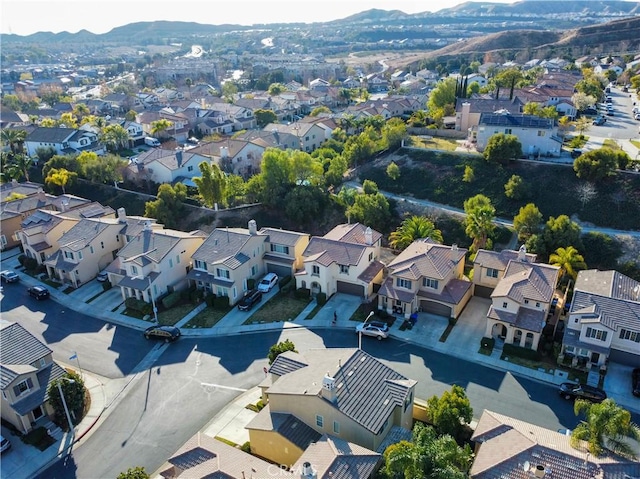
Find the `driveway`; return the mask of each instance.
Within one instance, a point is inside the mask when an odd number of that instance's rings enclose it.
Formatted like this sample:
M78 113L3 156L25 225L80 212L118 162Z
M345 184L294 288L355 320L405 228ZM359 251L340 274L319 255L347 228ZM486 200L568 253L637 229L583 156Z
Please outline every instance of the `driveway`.
M456 350L461 352L476 353L480 348L480 340L485 334L487 319L487 313L491 304L491 300L487 298L472 297L460 316L448 337L446 342L450 350Z
M631 408L635 410L640 410L640 398L634 397L631 392L632 389L631 374L633 367L611 362L608 367L604 382L604 389L610 396L614 396L617 403L624 407Z

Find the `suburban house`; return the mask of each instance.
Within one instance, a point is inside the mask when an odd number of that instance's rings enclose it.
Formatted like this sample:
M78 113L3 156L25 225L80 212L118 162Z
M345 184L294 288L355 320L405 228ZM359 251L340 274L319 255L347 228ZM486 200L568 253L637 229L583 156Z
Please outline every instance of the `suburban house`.
M519 250L517 259L513 259L508 262L507 266L491 294L492 303L487 314L487 321L485 336L499 338L505 342L513 345L536 350L550 310L560 272L558 267L540 263L529 262L529 258L523 245ZM478 271L482 277L482 268Z
M384 310L391 314L400 314L408 318L413 312L420 311L455 318L461 313L472 295L472 283L464 279L464 261L467 250L457 247L457 245L445 246L428 238L424 238L413 242L387 265L388 275L378 292L378 309Z
M194 284L197 288L218 296L225 296L229 298L230 304L235 304L249 288L249 280L258 280L266 273L263 257L265 253L265 245L268 237L258 233L256 221L250 220L248 229L240 228L216 228L192 255L193 267L187 276L190 284Z
M21 222L21 229L17 234L20 238L24 253L28 258L32 258L42 265L48 257L58 251L60 238L82 218L90 218L113 217L115 213L110 207L105 207L97 203L87 203L83 198L84 205L71 209L64 209L60 211L38 210Z
M186 179L190 180L193 176L202 176L199 167L200 163L205 162L210 163L210 159L204 156L191 151L175 150L171 150L160 148L151 148L131 160L123 175L128 178L140 181L144 180L151 181L158 184L169 183L173 183L182 179Z
M470 479L519 478L532 478L611 479L640 477L640 463L632 462L611 454L596 456L588 454L585 447L574 449L570 444L570 436L490 411L485 409L480 419L471 440L475 442L475 458L469 474Z
M249 432L252 453L279 464L291 464L301 458L302 453L313 443L320 441L323 435L329 435L373 451L382 452L387 445L385 438L391 433L395 438L406 439L410 438L413 421L413 403L416 381L405 377L362 350L349 348L332 348L328 349L312 349L304 353L287 352L280 354L269 368L266 377L259 386L263 393L263 400L268 403L246 427Z
M296 288L309 288L312 294L325 293L327 298L338 292L356 295L366 299L374 293L374 285L382 283L383 271L383 265L379 260L380 256L381 234L359 223L338 225L322 237L313 236L302 254L304 267L295 273Z
M473 266L474 264L473 275L474 295L486 298L490 298L498 283L503 277L507 267L510 261L520 259L529 263L534 263L538 257L535 254L527 253L524 244L519 251L509 250L503 250L499 252L482 249L479 249L474 259Z
M481 113L492 113L498 111L508 111L513 114L520 114L525 104L517 97L510 100L504 98L500 99L481 97L483 98L457 98L456 103L456 117L455 130L466 132L470 129L478 126L480 119Z
M105 153L105 148L99 141L98 135L91 131L83 129L63 128L54 128L38 127L29 133L26 138L24 143L24 147L28 155L33 157L37 156L37 149L43 147L53 147L58 155L62 155L80 153L84 151L94 152L100 155Z
M303 253L309 243L309 234L267 227L259 231L260 235L266 236L265 249L265 253L263 257L266 272L272 272L276 274L280 277L293 276L299 269L303 268Z
M129 138L129 147L137 146L144 143L145 133L141 124L131 121L120 121L116 123L121 126L127 131Z
M161 120L166 120L170 122L170 127L166 130L156 133L157 137L162 138L173 137L176 142L182 143L186 141L189 136L189 122L187 116L182 113L172 113L169 111L161 110L159 111L145 111L137 115L136 122L142 125L143 129L147 135L151 135L154 122Z
M603 366L612 361L637 367L640 366L640 283L616 271L587 270L578 272L563 339L561 358L570 357L574 365L584 366L589 369L593 366Z
M151 221L147 221L141 231L129 240L126 244L118 253L120 272L108 272L111 283L120 287L123 299L134 297L151 303L160 297L186 286L187 282L187 274L193 254L204 241L206 235L198 230L190 233L168 229L158 229L154 227Z
M251 176L260 170L260 164L266 146L249 140L241 139L225 139L223 140L206 142L188 151L207 157L220 166L223 171L228 172L245 177Z
M25 434L37 426L49 423L53 413L53 409L48 403L48 389L51 382L65 375L65 370L52 359L52 351L19 324L0 320L0 342L2 346L0 350L0 387L2 391L2 396L0 400L2 420L10 423L21 432Z
M323 128L313 123L295 122L287 125L272 123L264 127L263 130L272 132L277 131L280 135L281 133L294 135L297 140L297 145L292 149L297 149L309 152L316 150L325 140L325 132Z
M505 111L494 113L482 113L475 133L478 151L484 150L490 137L498 133L515 135L521 143L523 155L536 155L559 156L563 140L557 135L557 127L553 119L539 117L534 115L514 114Z

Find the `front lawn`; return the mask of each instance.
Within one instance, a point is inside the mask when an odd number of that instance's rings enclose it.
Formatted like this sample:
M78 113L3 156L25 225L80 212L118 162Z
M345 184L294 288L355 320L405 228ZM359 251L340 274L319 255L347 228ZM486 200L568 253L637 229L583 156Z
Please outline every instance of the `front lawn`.
M243 324L247 325L285 321L293 321L305 308L311 300L310 298L304 299L300 299L293 296L278 293L259 309L252 314L250 318L246 320Z
M208 307L199 313L183 326L183 328L210 328L216 325L232 308L230 305L225 308L216 306L215 308Z
M37 447L39 450L44 451L49 447L57 441L49 435L47 429L43 427L39 427L34 429L25 435L20 438L25 443Z
M425 148L438 150L453 151L457 148L458 144L455 140L444 138L424 136L410 136L411 146L415 148Z
M164 325L168 325L173 326L183 318L197 306L190 302L184 302L186 303L174 306L169 309L158 312L158 320L159 324Z

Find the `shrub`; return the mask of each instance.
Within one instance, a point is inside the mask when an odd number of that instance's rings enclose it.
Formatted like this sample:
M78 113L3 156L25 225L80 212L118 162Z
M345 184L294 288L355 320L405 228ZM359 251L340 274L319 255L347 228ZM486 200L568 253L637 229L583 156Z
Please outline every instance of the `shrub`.
M481 340L481 347L487 349L493 349L493 348L495 344L495 339L493 338L483 337Z
M242 443L241 450L244 452L249 454L251 451L250 442L248 441L243 444Z
M112 285L110 281L106 281L102 283L102 287L104 291L107 291L111 289L112 287Z
M261 399L257 401L256 406L259 412L261 410L265 407L265 404L262 399Z
M320 292L322 293L318 293L316 297L317 303L320 307L321 306L325 304L327 300L326 293Z
M247 287L250 291L250 289L254 289L256 284L256 280L252 278L251 278L247 280Z
M173 292L163 298L161 302L166 309L170 309L171 308L181 301L181 296L180 292Z
M296 298L301 299L308 299L310 296L310 289L306 288L300 288L295 290L295 294Z
M212 294L208 294L204 299L207 306L207 307L212 308L215 306L216 296L217 295Z
M137 311L144 315L151 315L153 312L153 308L151 304L133 297L125 299L125 304L126 308L135 311Z
M202 299L203 295L203 291L201 290L195 289L189 293L189 300L194 303L198 302Z
M291 281L291 275L287 275L279 279L280 288L281 288L286 285Z
M521 347L510 344L503 344L503 354L506 356L513 356L520 357L525 359L534 360L540 360L540 353L535 350Z
M289 283L284 285L283 287L281 284L280 289L280 291L284 294L288 294L295 289L295 283L293 282L289 282Z
M221 308L225 308L229 306L230 300L228 296L221 296L216 298L214 302L214 308L216 307Z
M20 256L19 254L18 260L20 264L20 265L24 267L24 263L27 258L26 255L22 254Z
M31 271L35 270L38 266L37 260L33 258L28 258L28 257L24 259L23 266L24 266L26 270L30 270Z

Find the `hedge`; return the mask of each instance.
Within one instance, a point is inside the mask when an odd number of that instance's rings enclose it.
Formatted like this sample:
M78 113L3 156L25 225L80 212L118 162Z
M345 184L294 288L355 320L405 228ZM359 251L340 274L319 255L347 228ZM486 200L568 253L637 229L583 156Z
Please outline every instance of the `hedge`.
M280 287L281 288L286 285L292 280L291 275L286 275L279 279L279 283Z
M514 356L532 360L540 360L540 353L535 350L521 347L510 344L503 344L503 355L508 356Z
M151 304L133 297L125 299L125 304L126 308L132 310L137 311L144 315L151 315L153 312L153 308Z
M180 302L182 298L180 292L173 292L163 298L161 302L166 309L170 309L171 308Z
M212 308L215 306L216 296L215 294L208 294L204 299L207 306L208 307Z
M296 298L301 299L308 299L310 296L310 289L306 288L300 288L296 290L295 289L295 294Z
M481 340L481 347L487 349L493 349L493 348L495 344L495 338L483 337Z
M202 290L195 289L189 293L189 300L192 302L197 303L201 298L202 300L203 294L204 294Z
M317 294L316 299L318 305L321 306L325 304L327 300L326 293L325 293L322 292Z
M280 292L282 292L284 294L288 294L295 289L295 283L293 282L288 282L290 283L283 285L285 286L280 285Z
M102 285L103 290L106 291L110 290L112 288L112 284L111 282L107 280L108 281L103 282Z

